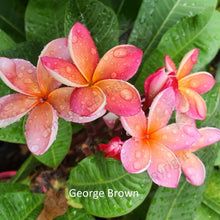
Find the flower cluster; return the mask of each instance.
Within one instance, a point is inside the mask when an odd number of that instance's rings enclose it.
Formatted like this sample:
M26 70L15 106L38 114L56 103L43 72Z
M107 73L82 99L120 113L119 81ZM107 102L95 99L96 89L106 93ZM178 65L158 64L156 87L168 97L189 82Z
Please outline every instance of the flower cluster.
M220 140L220 129L208 127L197 130L195 120L203 120L206 115L206 104L199 94L203 94L211 89L215 82L213 76L206 72L200 72L189 74L197 60L199 49L193 49L184 56L177 71L174 63L169 56L165 56L165 67L159 69L145 80L145 99L142 106L140 95L135 87L127 82L138 70L142 57L142 51L133 45L120 45L111 49L100 59L95 45L89 31L78 21L70 30L68 38L61 38L54 40L47 44L41 53L36 67L26 60L20 59L9 59L4 57L0 57L0 77L5 84L18 93L7 95L0 98L0 127L4 127L15 122L28 113L25 129L25 134L27 145L31 152L37 155L42 155L47 151L56 138L58 127L58 117L68 121L79 123L91 122L104 115L107 111L111 112L103 117L107 125L114 129L114 123L119 117L123 127L131 137L123 142L118 136L114 138L107 144L99 144L100 149L106 152L106 157L112 157L121 161L126 170L131 173L139 173L147 170L151 178L156 184L168 187L177 187L182 170L189 182L195 185L201 185L205 177L205 169L203 164L193 152ZM176 123L167 125L174 110L176 111Z

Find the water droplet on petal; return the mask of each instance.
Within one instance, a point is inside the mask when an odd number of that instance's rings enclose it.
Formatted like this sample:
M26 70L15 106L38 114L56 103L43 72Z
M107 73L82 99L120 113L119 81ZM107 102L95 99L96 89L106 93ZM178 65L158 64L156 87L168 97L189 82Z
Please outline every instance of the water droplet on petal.
M138 150L135 154L136 158L140 158L141 156L141 152L139 151Z
M30 69L29 68L28 73L32 74L30 73L33 73L33 71L34 70Z
M111 72L111 78L115 79L117 77L117 73L113 72L112 74Z
M126 56L127 56L127 49L123 48L119 47L121 48L116 48L113 53L114 56L118 58L122 58Z
M24 79L24 83L27 84L31 84L32 82L32 80L30 79Z
M17 74L18 76L18 78L22 78L23 77L23 73L21 72Z
M133 97L133 93L128 89L123 89L120 94L121 98L125 100L126 101L130 101Z
M167 139L167 135L163 135L162 137L163 139Z
M36 153L37 152L39 151L39 145L33 145L31 149L32 151Z
M73 35L72 39L72 43L76 43L78 39L76 35Z
M115 97L113 97L115 96L111 97L111 101L115 101Z
M91 48L91 52L94 56L96 54L96 50L93 48Z
M72 70L68 65L66 68L66 72L69 73L73 72L72 71Z
M46 138L50 135L51 130L52 129L48 128L44 130L46 131L43 132L43 137Z
M134 165L134 169L139 170L141 167L141 163L139 162L135 162Z

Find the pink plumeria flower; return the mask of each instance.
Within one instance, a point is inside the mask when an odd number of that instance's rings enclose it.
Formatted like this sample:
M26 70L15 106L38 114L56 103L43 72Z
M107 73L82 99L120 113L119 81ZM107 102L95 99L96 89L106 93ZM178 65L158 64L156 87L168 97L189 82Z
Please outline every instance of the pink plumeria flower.
M58 127L58 116L68 121L81 122L89 122L101 116L97 115L92 117L81 117L70 110L69 103L73 88L58 88L61 84L51 77L39 60L38 63L37 68L27 61L22 59L10 59L2 57L0 59L0 76L4 83L12 89L20 93L7 95L0 98L0 127L5 127L17 121L27 113L30 111L25 127L26 132L25 133L28 147L33 154L40 155L46 152L56 138ZM42 52L41 56L49 55L52 56L58 56L64 59L68 60L70 59L67 47L67 38L60 38L49 43ZM104 115L105 111L100 113Z
M136 72L140 64L142 57L142 51L136 47L131 45L122 45L114 47L105 54L99 62L98 52L90 33L81 23L77 22L70 31L68 38L68 44L69 52L73 62L67 61L62 59L46 56L41 58L43 64L46 68L56 79L64 84L72 87L76 87L71 96L70 107L73 112L83 116L91 116L98 112L104 108L118 115L128 116L136 114L141 108L139 92L130 84L125 81L131 78Z
M205 119L206 113L206 104L202 97L199 95L207 92L213 88L215 81L213 77L210 73L206 72L198 72L191 74L190 73L194 65L197 61L199 49L194 49L185 54L185 55L180 63L178 70L177 71L174 63L169 56L165 56L165 63L167 71L175 71L178 82L178 89L176 92L176 106L177 114L179 112L185 115L185 117L188 117L201 120Z
M215 143L219 141L220 139L220 130L216 128L209 127L205 127L198 130L200 131L201 137L196 144L186 150L174 152L180 161L182 170L185 175L188 182L192 184L197 186L201 185L204 181L206 172L203 164L199 158L195 155L192 153L200 149Z
M180 163L172 151L178 151L187 149L195 143L201 136L195 126L182 123L176 123L167 125L175 106L175 96L172 88L167 88L157 95L152 104L149 113L148 118L145 117L145 113L141 110L136 116L125 117L121 117L121 121L124 128L132 137L123 144L121 152L121 161L126 170L131 173L139 173L147 170L151 178L156 184L168 187L177 187L181 172Z
M111 112L107 113L104 117L103 115L103 119L105 123L109 128L113 129L115 126L118 119L119 121L119 116L116 115Z
M100 149L106 153L105 158L110 157L111 157L119 161L120 161L120 155L122 146L124 142L121 141L119 137L114 137L114 138L110 140L108 144L106 144L100 143L99 145Z

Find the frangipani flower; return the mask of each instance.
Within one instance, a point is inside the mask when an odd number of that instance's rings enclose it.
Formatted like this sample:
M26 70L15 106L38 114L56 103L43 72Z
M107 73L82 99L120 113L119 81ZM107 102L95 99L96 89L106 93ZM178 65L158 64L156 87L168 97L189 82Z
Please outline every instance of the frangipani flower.
M187 181L194 185L198 185L197 186L201 185L204 181L206 172L205 173L205 168L203 164L199 158L195 155L194 156L193 152L217 142L220 140L220 129L210 127L200 128L199 131L202 137L193 146L187 149L182 151L178 151L174 152L180 161L182 170L186 177Z
M68 46L70 55L74 64L66 60L47 56L41 58L42 62L45 67L56 79L64 84L72 87L76 87L71 96L70 107L73 112L83 116L90 116L95 114L104 108L116 114L126 116L133 115L140 111L141 107L139 94L133 86L125 81L131 78L136 72L140 64L142 56L142 51L134 46L130 45L122 45L114 47L105 54L100 61L97 50L88 30L80 23L77 22L70 31L68 39Z
M124 142L121 141L119 137L114 137L114 138L110 140L108 144L106 144L100 143L99 145L100 149L106 153L105 158L110 157L111 157L119 161L120 161L120 155L122 146Z
M140 111L137 115L128 117L121 117L121 121L124 128L132 137L123 144L121 152L121 161L126 170L131 173L139 173L147 170L151 178L156 184L168 187L177 187L181 171L180 163L172 151L178 151L187 149L195 143L201 136L195 126L182 123L178 123L167 125L175 106L175 96L172 88L167 88L157 95L152 104L150 109L148 118L146 118L144 112Z
M54 79L41 64L40 59L38 62L37 68L27 61L22 59L10 59L2 57L0 59L0 76L4 83L12 89L20 93L7 95L0 98L0 127L4 127L17 121L27 113L30 111L25 127L26 132L25 133L28 147L33 154L40 155L46 152L47 150L55 140L58 128L58 116L68 121L81 122L87 122L95 119L106 112L100 112L100 114L92 117L81 117L71 111L69 106L70 98L73 88L58 88L61 84ZM49 55L52 56L56 56L70 61L70 59L67 47L67 38L60 38L49 43L42 52L41 56Z

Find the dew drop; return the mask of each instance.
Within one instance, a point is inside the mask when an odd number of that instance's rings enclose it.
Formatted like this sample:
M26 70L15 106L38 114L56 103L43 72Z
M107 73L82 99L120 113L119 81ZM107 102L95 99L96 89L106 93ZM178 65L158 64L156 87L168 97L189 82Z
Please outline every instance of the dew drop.
M34 70L30 69L29 68L28 73L32 74L30 73L33 73L33 71Z
M72 43L76 43L78 39L76 35L73 35L72 39Z
M22 78L23 77L23 73L21 72L19 73L18 74L18 78Z
M32 82L32 80L27 78L28 79L24 79L24 83L27 84L31 84Z
M115 97L111 97L111 101L115 101Z
M167 135L163 135L162 137L163 139L167 139Z
M136 158L140 158L141 156L141 152L139 151L138 150L135 154Z
M117 73L113 72L111 75L111 78L115 79L117 77Z
M43 132L43 137L46 138L48 137L51 131L49 128L47 129Z
M134 165L134 169L138 170L139 169L141 168L141 163L139 162L135 162Z
M116 48L113 53L114 56L118 58L122 58L126 56L127 56L127 49L123 48Z
M128 89L123 89L120 94L121 98L127 101L130 101L133 97L133 93Z
M108 56L106 55L102 58L106 61L108 60Z
M31 149L33 153L34 151L35 153L39 151L39 145L33 145Z
M190 85L191 86L194 88L198 86L198 82L194 81L196 80L191 80Z
M93 48L91 48L91 52L94 56L96 54L96 50Z
M66 68L66 72L70 74L72 71L70 70L72 70L68 65Z

